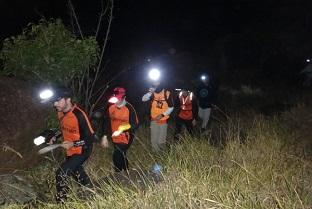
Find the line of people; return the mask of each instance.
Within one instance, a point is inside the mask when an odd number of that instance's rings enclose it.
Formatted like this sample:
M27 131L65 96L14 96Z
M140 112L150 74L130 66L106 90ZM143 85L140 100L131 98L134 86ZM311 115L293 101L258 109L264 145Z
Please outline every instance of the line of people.
M66 200L68 191L68 180L71 175L80 184L87 187L92 187L91 180L84 170L83 165L85 161L89 158L92 151L92 144L97 141L104 148L108 147L108 140L110 137L114 146L113 159L114 170L117 172L128 170L128 161L126 154L134 139L135 130L138 128L139 123L137 114L134 107L126 100L126 90L120 86L114 89L113 95L109 101L112 105L108 108L103 137L100 139L96 136L89 119L85 111L72 101L72 96L70 91L65 88L60 88L56 90L52 100L53 105L57 112L60 124L60 128L63 135L63 141L61 146L66 150L66 157L64 161L56 172L56 200L59 202ZM213 90L209 83L209 78L207 75L201 79L203 82L197 89L195 94L188 89L181 89L179 96L175 98L173 93L168 89L158 80L152 81L152 86L142 98L143 102L150 102L150 134L152 148L154 152L160 152L165 148L167 139L168 120L174 109L177 109L175 133L174 139L179 141L179 135L183 126L185 126L189 133L193 135L193 129L199 116L203 121L201 128L205 129L209 120L211 109L211 105L214 99ZM55 143L55 138L51 138L50 144Z

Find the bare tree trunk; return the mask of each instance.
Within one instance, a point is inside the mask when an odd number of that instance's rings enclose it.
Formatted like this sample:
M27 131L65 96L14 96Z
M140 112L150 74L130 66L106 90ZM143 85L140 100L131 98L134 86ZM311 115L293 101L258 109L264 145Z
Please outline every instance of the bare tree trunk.
M82 75L75 80L76 77L72 79L72 83L76 83L78 90L76 91L78 96L81 98L85 108L89 115L92 115L93 111L97 104L98 104L108 88L111 81L106 84L103 88L95 89L97 82L101 75L104 71L106 67L106 63L104 67L103 65L104 59L104 55L108 42L110 30L113 18L114 0L109 0L105 7L102 0L102 8L99 17L96 31L95 32L95 39L99 34L100 29L101 31L101 24L106 14L108 15L108 24L107 26L103 44L101 48L99 57L98 58L98 63L96 66L87 68ZM73 6L71 0L68 0L69 8L70 6L71 13L74 19L80 34L81 38L84 38L79 24L78 19ZM91 102L96 99L94 103Z

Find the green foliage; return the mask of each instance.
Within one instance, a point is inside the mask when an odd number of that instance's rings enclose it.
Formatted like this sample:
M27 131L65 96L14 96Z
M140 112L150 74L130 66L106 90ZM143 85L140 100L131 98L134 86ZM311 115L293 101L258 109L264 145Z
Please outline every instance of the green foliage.
M98 46L94 37L87 38L80 40L68 31L61 21L57 19L48 21L42 20L37 24L29 24L22 34L15 37L10 37L4 41L2 50L0 56L4 63L4 69L0 73L8 75L9 74L29 80L37 80L55 82L65 84L72 78L75 76L81 76L85 70L96 63L98 55Z

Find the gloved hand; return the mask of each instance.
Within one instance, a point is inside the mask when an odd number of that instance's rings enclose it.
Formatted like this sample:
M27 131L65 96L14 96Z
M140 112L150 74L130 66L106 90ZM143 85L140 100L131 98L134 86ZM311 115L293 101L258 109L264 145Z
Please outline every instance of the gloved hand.
M154 87L150 87L152 88L149 88L149 92L152 93L154 93L156 89Z
M112 134L112 137L116 137L120 135L122 132L123 131L118 130L116 131Z
M47 144L51 145L55 143L57 139L56 138L54 135L49 141L48 143L47 141Z
M195 119L193 119L192 124L194 126L196 126L197 122Z
M108 148L109 147L108 140L106 135L104 135L101 140L101 147L104 148Z
M165 116L162 114L160 114L158 115L153 119L157 121L158 121Z
M68 149L72 148L74 145L75 144L71 141L64 141L61 145L61 147L67 150Z

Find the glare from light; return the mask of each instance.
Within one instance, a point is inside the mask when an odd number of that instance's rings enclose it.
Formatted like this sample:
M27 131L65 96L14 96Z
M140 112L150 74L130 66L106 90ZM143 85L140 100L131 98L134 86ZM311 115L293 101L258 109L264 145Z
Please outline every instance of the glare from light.
M183 89L177 89L179 88L175 89L175 91L181 91Z
M50 98L54 95L53 91L49 89L44 89L46 90L41 91L39 95L41 99L46 100Z
M306 59L306 63L307 61L308 63L312 61L310 59Z
M34 144L38 146L44 143L45 141L45 137L41 136L38 137L34 139Z
M206 80L206 76L204 75L202 75L201 78L201 80L204 80L202 81Z
M160 71L158 69L154 68L150 70L148 75L151 80L157 81L160 77Z
M116 97L111 97L108 102L114 104L118 102L118 98Z

